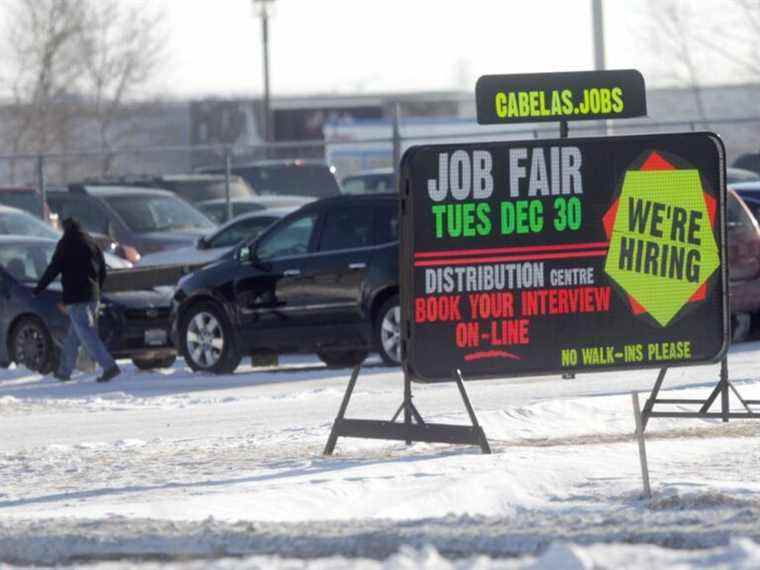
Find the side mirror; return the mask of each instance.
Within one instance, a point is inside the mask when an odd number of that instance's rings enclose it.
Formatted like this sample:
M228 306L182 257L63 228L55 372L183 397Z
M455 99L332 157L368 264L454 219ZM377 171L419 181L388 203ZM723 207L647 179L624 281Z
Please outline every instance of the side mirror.
M240 247L238 251L237 256L238 260L242 263L249 263L253 260L254 254L250 246L245 245Z
M207 249L208 247L208 242L207 242L205 237L204 236L200 236L197 241L196 244L197 248L202 250L203 249Z

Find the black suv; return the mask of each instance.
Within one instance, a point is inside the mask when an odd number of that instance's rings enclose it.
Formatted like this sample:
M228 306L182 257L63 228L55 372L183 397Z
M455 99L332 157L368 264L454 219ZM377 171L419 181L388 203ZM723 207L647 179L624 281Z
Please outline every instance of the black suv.
M310 203L279 221L253 241L242 244L216 262L180 280L174 295L173 333L179 349L192 369L229 374L237 368L243 355L315 352L328 366L349 367L361 363L371 350L377 350L385 363L396 366L400 361L400 317L398 289L398 202L395 194L364 196L339 196Z
M305 196L315 198L324 198L341 194L340 188L334 174L335 169L323 161L311 159L273 159L257 161L245 164L234 164L230 172L241 177L253 188L255 195L286 195ZM198 172L207 173L223 174L226 170L221 167L207 167L197 169Z

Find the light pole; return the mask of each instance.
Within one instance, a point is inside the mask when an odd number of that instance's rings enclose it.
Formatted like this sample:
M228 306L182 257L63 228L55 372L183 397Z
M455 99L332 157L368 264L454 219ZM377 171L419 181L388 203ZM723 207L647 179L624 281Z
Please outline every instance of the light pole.
M602 0L592 0L592 16L593 38L594 60L594 70L605 70L605 56L604 25Z
M591 0L593 38L594 66L594 70L604 70L606 66L605 57L604 24L602 0ZM601 121L602 127L602 134L606 136L609 130L608 121Z
M271 142L272 138L272 127L270 101L269 52L269 11L271 6L275 0L253 0L254 9L258 8L258 15L261 21L263 68L264 89L263 98L263 133L265 142Z

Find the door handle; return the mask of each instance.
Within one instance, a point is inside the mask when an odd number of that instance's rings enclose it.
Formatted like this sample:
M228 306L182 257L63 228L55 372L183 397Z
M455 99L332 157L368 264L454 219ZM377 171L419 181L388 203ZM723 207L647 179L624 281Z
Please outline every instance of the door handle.
M358 263L353 263L349 264L349 269L356 270L361 269L365 269L367 266L367 264L363 262L356 262Z
M288 277L296 277L301 275L301 271L298 269L288 269L283 272L283 276Z

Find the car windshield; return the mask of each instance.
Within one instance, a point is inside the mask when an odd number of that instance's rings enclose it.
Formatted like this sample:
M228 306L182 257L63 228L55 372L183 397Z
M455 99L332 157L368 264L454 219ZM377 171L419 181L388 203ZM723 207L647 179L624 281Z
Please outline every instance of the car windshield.
M0 192L0 204L3 205L17 208L41 217L43 212L41 198L36 192L28 191L11 191L7 192Z
M32 243L30 244L4 244L0 250L0 265L16 279L21 282L37 282L43 274L53 255L55 248L55 243Z
M234 167L235 172L244 177L253 187L257 195L278 194L286 194L316 197L321 198L336 195L340 193L337 182L329 167L322 165L265 165L249 167Z
M39 219L25 212L17 211L15 212L12 211L8 212L0 212L0 234L6 235L10 234L17 235L48 238L58 240L61 234L56 230Z
M107 203L118 213L130 230L139 233L166 231L196 230L212 230L215 226L207 217L187 203L173 196L161 195L149 195L144 194L129 196L115 196L106 198Z
M210 180L168 180L160 182L162 186L174 192L192 203L209 200L226 198L226 188L224 179L218 180L214 178ZM231 199L251 197L252 193L249 186L244 180L236 176L230 178L230 195Z

